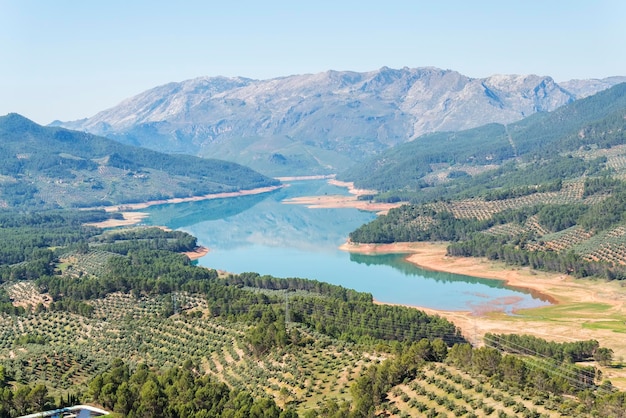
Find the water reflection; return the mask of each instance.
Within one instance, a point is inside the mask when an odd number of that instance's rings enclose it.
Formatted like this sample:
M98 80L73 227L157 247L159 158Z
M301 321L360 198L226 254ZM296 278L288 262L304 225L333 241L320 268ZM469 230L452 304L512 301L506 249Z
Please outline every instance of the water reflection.
M250 271L281 277L299 277L315 279L371 293L378 301L453 310L484 310L491 307L509 312L516 309L540 306L547 303L526 292L507 288L503 282L421 269L405 261L403 254L366 255L345 253L337 249L352 230L374 218L374 214L353 209L310 209L304 206L280 203L285 199L300 196L348 193L344 189L329 185L324 181L301 181L269 194L158 206L144 209L151 214L146 223L184 230L196 236L200 244L210 248L212 252L198 261L200 265L236 273Z
M383 254L374 256L354 253L350 255L350 260L359 264L372 265L388 265L408 276L418 276L433 280L437 282L462 282L479 284L493 288L505 288L506 286L502 281L480 278L437 271L422 269L404 260L408 254Z

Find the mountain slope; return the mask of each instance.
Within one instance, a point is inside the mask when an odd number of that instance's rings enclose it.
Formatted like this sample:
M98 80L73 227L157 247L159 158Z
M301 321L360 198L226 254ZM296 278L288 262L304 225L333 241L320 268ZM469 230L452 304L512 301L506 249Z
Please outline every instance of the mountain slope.
M211 193L225 192L274 185L278 182L241 165L219 160L210 160L184 155L169 155L150 150L124 145L109 139L61 128L43 127L17 114L10 114L0 118L0 205L4 207L78 207L107 205L177 197L186 197Z
M576 95L564 89L550 78L533 75L498 75L482 79L473 79L454 71L434 68L394 69L384 68L369 72L332 71L264 80L254 80L242 78L199 78L157 87L129 99L88 119L56 124L113 138L122 142L170 152L179 152L230 159L274 175L336 172L359 160L429 132L467 129L494 122L511 123L534 113L553 110L576 99ZM605 88L616 80L608 80L583 88L583 82L577 84L579 92Z
M415 241L449 241L448 254L456 256L478 256L502 260L508 263L580 276L595 276L611 279L626 279L626 128L626 82L546 114L538 114L508 126L493 124L472 130L439 135L439 149L424 139L397 146L345 175L360 187L384 186L390 191L376 199L410 198L413 204L402 206L355 230L349 237L354 242L382 243Z
M554 176L559 172L555 165L562 163L558 155L568 152L576 152L580 147L593 145L603 147L622 144L626 103L626 82L586 98L578 100L549 113L538 113L523 120L509 125L492 124L465 131L433 133L419 138L411 142L394 147L362 163L356 165L339 176L341 180L354 181L358 187L375 189L383 191L402 189L416 191L459 176L464 177L495 168L516 158L527 161L546 160L546 164L552 164Z

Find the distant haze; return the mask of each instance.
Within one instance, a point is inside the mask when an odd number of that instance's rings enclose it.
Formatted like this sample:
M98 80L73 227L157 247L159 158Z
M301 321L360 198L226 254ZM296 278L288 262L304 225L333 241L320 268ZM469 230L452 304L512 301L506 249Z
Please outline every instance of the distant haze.
M625 81L626 77L571 82L560 85L550 77L533 75L500 75L484 78L470 78L458 72L431 67L393 69L385 67L366 72L333 71L263 80L242 78L204 77L158 86L126 100L87 119L55 124L104 136L126 143L168 152L183 153L235 161L268 175L321 174L338 172L355 162L397 144L412 140L428 132L462 130L490 123L511 123L537 112L551 111L567 103Z
M93 116L99 111L116 105L126 98L159 85L205 76L242 77L264 79L300 74L312 74L330 70L363 72L387 66L393 68L432 66L455 70L474 78L483 78L496 74L534 74L551 77L558 82L626 75L626 55L622 54L626 3L619 0L552 2L533 0L510 2L487 0L435 2L365 2L320 0L313 2L266 1L210 2L191 0L182 3L140 0L129 2L114 0L103 2L37 1L0 2L0 40L3 44L0 71L0 114L17 112L44 124L56 120L72 120Z

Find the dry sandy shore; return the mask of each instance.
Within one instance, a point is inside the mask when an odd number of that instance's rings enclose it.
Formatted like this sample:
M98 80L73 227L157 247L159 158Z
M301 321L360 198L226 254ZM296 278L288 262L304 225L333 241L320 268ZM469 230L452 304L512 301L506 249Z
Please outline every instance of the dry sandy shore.
M445 317L459 327L466 338L473 343L480 346L485 333L506 333L529 334L550 340L565 341L595 339L603 346L614 349L616 361L626 358L626 337L623 332L616 332L626 321L626 289L620 282L585 279L576 279L567 275L535 271L528 268L516 268L482 258L451 257L446 255L446 243L436 243L354 244L349 242L339 247L343 250L367 254L384 253L406 253L408 261L423 268L490 279L505 280L509 286L528 290L552 302L552 306L521 311L514 316L507 315L500 311L447 311L416 307L428 313ZM618 369L605 369L604 374L617 386L626 388L626 372Z
M278 189L285 186L280 186L272 186L234 192L229 192L210 194L185 198L175 198L162 200L158 200L140 203L111 206L106 206L92 209L103 209L108 212L118 212L122 214L123 220L111 219L101 222L86 224L103 228L134 225L140 222L149 215L146 213L133 211L146 208L151 206L165 204L174 204L179 203L200 201L205 200L226 198L267 193Z
M300 197L285 200L281 203L288 204L295 204L304 205L310 208L355 208L360 210L376 212L378 215L385 214L391 209L402 205L404 203L378 203L365 200L359 200L358 197L362 195L372 194L376 193L375 191L355 188L353 183L338 181L333 178L329 178L328 183L341 187L346 187L351 195L332 195L322 196Z
M206 247L198 246L192 251L182 253L186 255L192 260L196 260L204 256L209 253L210 249Z

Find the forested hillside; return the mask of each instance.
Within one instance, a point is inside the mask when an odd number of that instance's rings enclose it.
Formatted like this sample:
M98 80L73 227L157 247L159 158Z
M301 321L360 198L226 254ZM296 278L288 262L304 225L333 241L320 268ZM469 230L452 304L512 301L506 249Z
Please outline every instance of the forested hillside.
M105 231L81 224L110 216L102 212L43 211L36 214L2 213L0 218L6 246L2 253L2 282L0 288L0 417L9 417L82 402L95 403L122 416L171 417L239 416L262 417L371 417L377 414L444 414L446 410L464 414L512 416L521 411L541 416L587 416L625 407L622 396L603 380L598 366L575 366L576 361L612 362L611 351L592 340L564 345L536 339L490 335L488 349L472 349L451 322L415 309L373 304L371 295L320 282L303 279L282 279L254 274L220 275L214 270L195 266L181 253L197 246L195 238L185 233L145 227ZM456 397L456 384L476 388L474 392ZM545 368L539 380L530 377L534 363ZM22 248L24 256L18 259L10 248ZM438 385L451 393L449 399L433 386ZM534 406L523 400L532 398Z
M0 206L12 208L48 208L101 206L242 190L274 185L278 182L240 165L224 161L181 155L169 155L150 150L129 146L104 138L60 128L43 127L17 114L10 114L0 118Z
M418 310L373 304L371 295L319 282L302 279L279 279L252 273L219 277L216 271L195 266L182 252L196 248L196 239L186 233L152 228L104 231L81 224L108 217L104 212L41 211L35 214L2 213L1 221L5 247L2 253L0 361L3 383L7 388L3 416L11 416L79 399L92 400L124 414L135 408L147 408L142 394L148 381L164 392L170 383L158 376L145 380L147 370L118 390L125 380L114 380L115 392L129 391L137 397L136 404L112 400L111 388L104 384L97 392L92 381L99 373L119 373L116 357L128 359L130 369L137 373L147 366L158 375L161 368L193 368L194 386L208 386L226 400L244 396L250 410L270 408L274 401L261 389L267 384L243 373L237 384L205 362L229 350L235 358L262 359L275 351L322 350L329 344L344 346L353 365L360 359L352 352L377 343L396 341L406 343L439 339L444 346L465 341L455 326L442 318L429 316ZM216 375L238 391L231 393L206 375ZM162 412L165 404L178 405L178 400L158 400ZM302 390L284 388L291 398ZM250 394L265 400L257 407ZM313 349L319 339L327 341L322 347ZM205 406L195 404L193 411L201 411ZM42 402L29 401L38 393ZM278 417L281 408L272 406L276 412ZM289 307L288 316L285 311L286 299Z
M422 143L408 144L379 159L379 169L373 161L369 167L374 174L356 185L366 187L374 182L386 192L375 198L383 200L411 200L412 204L395 209L353 232L349 238L355 242L449 241L448 254L463 256L481 256L535 268L574 274L579 277L598 276L613 279L626 278L626 220L622 215L626 210L626 145L626 85L622 84L591 97L578 101L549 114L535 115L508 127L493 125L455 134L457 138L466 139L456 147L451 135L437 152L422 149ZM413 163L415 178L401 177ZM432 172L438 165L439 175ZM446 153L444 144L452 152Z
M582 166L581 158L589 162L595 154L579 153L590 147L605 149L624 143L624 114L626 107L626 84L621 84L590 97L576 101L549 113L538 113L519 122L507 125L493 124L465 131L435 133L418 138L411 142L397 146L364 163L355 166L337 177L342 180L353 181L357 187L380 190L387 199L395 196L420 201L443 197L452 198L461 191L471 187L474 198L489 189L515 186L544 184L553 180L578 177L590 167ZM535 171L541 167L542 173L531 178L526 173ZM577 153L578 158L570 158L572 153Z

